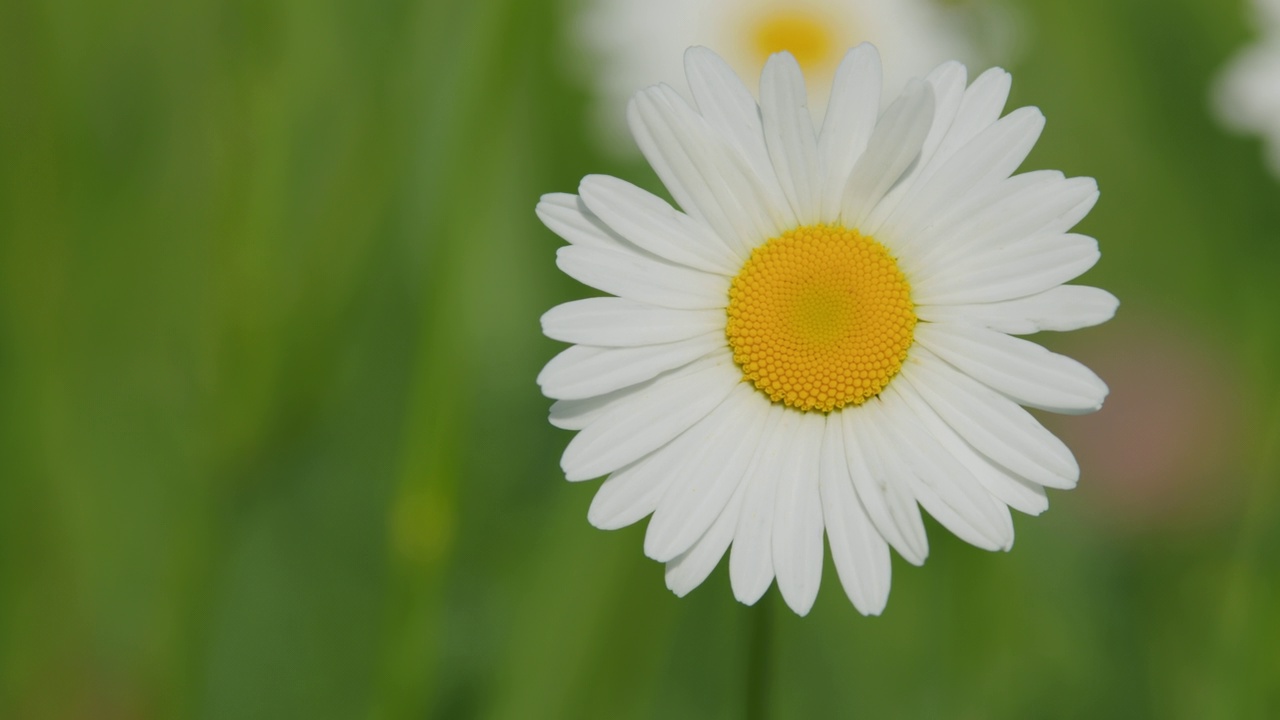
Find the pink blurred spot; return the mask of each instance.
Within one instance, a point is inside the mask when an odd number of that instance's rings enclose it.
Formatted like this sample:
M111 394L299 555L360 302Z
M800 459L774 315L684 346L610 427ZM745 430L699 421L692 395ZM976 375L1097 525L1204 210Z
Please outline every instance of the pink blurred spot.
M1089 416L1044 418L1048 424L1075 452L1082 471L1077 500L1091 519L1126 530L1183 529L1217 522L1231 515L1240 497L1240 470L1235 462L1242 418L1236 358L1222 350L1219 342L1185 322L1138 316L1122 314L1107 326L1088 332L1088 344L1066 348L1060 343L1054 344L1094 369L1112 389L1101 411Z

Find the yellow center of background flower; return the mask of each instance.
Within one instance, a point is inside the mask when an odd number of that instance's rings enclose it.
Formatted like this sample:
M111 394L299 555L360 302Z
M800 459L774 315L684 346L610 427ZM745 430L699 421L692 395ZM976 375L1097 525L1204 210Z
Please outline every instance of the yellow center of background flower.
M834 37L827 24L819 17L793 10L779 10L766 15L758 21L754 29L754 45L762 61L777 52L789 51L804 70L809 71L829 62L835 47Z
M736 361L746 378L773 400L804 411L827 412L850 405L857 405L878 394L899 371L912 343L916 321L907 280L885 248L873 238L838 226L815 225L797 228L756 248L731 284L726 333Z

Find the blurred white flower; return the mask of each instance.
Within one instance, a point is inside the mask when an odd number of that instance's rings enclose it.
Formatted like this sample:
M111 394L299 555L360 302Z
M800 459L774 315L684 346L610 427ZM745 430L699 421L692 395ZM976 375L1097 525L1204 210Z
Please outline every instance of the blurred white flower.
M1229 127L1238 131L1261 135L1266 142L1269 163L1273 171L1280 177L1280 0L1254 0L1257 21L1263 35L1262 39L1241 51L1222 73L1214 87L1214 104L1220 118Z
M769 55L786 50L796 58L809 81L809 106L818 118L823 113L835 71L846 49L865 41L875 43L885 61L884 99L894 98L910 78L921 77L945 60L977 61L960 10L928 0L590 0L575 30L588 61L582 64L597 92L597 127L611 151L631 151L622 110L635 89L662 82L679 89L683 84L682 52L689 46L705 46L720 54L739 77L748 78L751 91Z
M1100 259L1096 240L1069 232L1099 197L1095 181L1043 170L1014 175L1044 129L1041 112L1026 106L1001 117L1010 88L1010 74L993 68L969 83L966 68L952 61L909 83L883 111L881 62L871 44L849 51L835 74L828 111L816 131L799 62L789 52L773 55L762 70L758 103L722 59L703 47L685 55L692 105L667 85L639 91L627 109L637 144L682 211L624 180L597 174L582 179L578 194L546 194L536 209L543 223L570 243L556 253L564 273L609 295L565 303L542 316L545 335L573 345L546 364L538 379L557 427L578 431L560 462L569 481L606 476L587 517L603 530L627 526L649 516L644 552L667 566L667 586L681 596L700 585L727 552L734 596L754 604L775 580L789 607L804 616L815 601L822 573L824 533L845 591L860 612L881 613L890 588L890 546L912 564L922 564L929 550L921 507L959 537L986 550L1008 550L1015 534L1009 508L1037 515L1049 505L1044 488L1073 488L1080 470L1069 449L1020 406L1076 415L1100 409L1108 389L1086 366L1014 335L1078 329L1107 321L1118 307L1115 297L1097 288L1067 284Z

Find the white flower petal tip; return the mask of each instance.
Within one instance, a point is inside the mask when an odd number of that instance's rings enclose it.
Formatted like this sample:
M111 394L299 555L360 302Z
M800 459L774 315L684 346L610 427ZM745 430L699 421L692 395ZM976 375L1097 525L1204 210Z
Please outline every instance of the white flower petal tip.
M693 591L725 560L734 598L752 606L773 586L797 616L810 613L818 596L827 546L844 594L864 616L884 613L891 590L891 549L912 565L924 565L930 551L923 513L976 548L1007 552L1014 544L1013 510L1036 516L1048 508L1047 488L1074 488L1082 472L1070 450L1025 409L1071 414L1097 411L1109 393L1106 383L1081 363L1014 335L1085 328L1112 318L1119 301L1104 289L1064 284L1090 269L1100 256L1097 240L1070 232L1098 201L1097 183L1046 169L1016 174L1044 130L1044 116L1034 107L1003 112L1012 79L1003 69L988 70L971 81L963 64L945 62L882 101L885 82L877 48L861 44L835 63L824 114L796 57L784 51L762 59L758 101L725 61L705 47L688 48L683 60L692 102L664 84L639 91L627 108L635 139L676 204L617 178L589 174L573 194L549 193L536 205L539 219L569 244L557 250L557 265L569 276L610 295L562 303L540 318L544 335L569 344L537 376L555 426L576 432L560 460L567 481L604 477L586 515L592 526L609 531L648 519L642 552L665 565L664 582L677 597Z
M1100 378L1079 362L1052 352L1034 343L973 325L961 324L922 323L916 330L916 340L935 354L963 372L1023 405L1066 414L1084 414L1099 410L1109 390Z
M1119 306L1119 300L1108 291L1086 286L1062 285L1038 294L1000 302L974 304L919 306L916 313L921 320L938 323L955 322L967 322L1010 335L1023 335L1046 331L1070 331L1098 325L1114 318Z

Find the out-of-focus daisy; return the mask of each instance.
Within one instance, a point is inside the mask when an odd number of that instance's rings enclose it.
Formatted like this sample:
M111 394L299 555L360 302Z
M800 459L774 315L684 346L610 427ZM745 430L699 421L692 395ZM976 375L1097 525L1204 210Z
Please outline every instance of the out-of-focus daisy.
M590 61L583 66L597 86L599 125L605 135L622 137L625 131L622 109L635 89L663 81L678 88L682 83L681 53L688 47L702 44L720 54L740 77L756 79L770 54L791 51L808 78L810 108L821 116L834 73L846 49L866 40L877 45L885 60L887 97L895 96L909 78L922 76L942 61L956 59L968 61L974 56L966 33L962 31L959 10L928 0L593 0L585 7L576 31ZM630 147L624 142L610 147Z
M649 516L645 554L667 564L667 585L681 596L702 582L731 545L730 576L736 598L753 604L775 579L791 609L807 614L819 590L825 529L842 584L859 611L878 614L888 598L891 548L916 565L928 554L920 506L958 536L986 550L1009 549L1014 537L1009 507L1035 515L1047 508L1044 487L1071 488L1080 474L1071 452L1019 405L1072 414L1095 411L1107 393L1106 385L1082 364L1012 335L1092 326L1113 316L1117 300L1100 289L1064 285L1098 260L1097 241L1068 232L1097 201L1096 183L1049 170L1013 175L1040 135L1044 117L1032 107L1000 117L1011 83L1006 71L991 69L968 86L965 67L951 61L911 84L882 113L880 57L871 45L851 50L837 69L826 119L815 132L800 65L790 53L772 56L761 74L759 105L726 63L706 48L692 48L685 57L694 106L664 85L636 94L627 111L637 144L684 212L632 184L607 176L587 176L575 194L545 195L537 209L542 221L571 244L558 251L557 265L569 275L612 296L561 304L542 317L546 335L574 345L549 362L538 378L556 426L579 431L564 453L562 467L571 482L609 475L593 500L588 519L599 528L619 528Z
M1219 78L1214 90L1214 100L1219 115L1225 124L1238 131L1259 134L1266 140L1269 163L1274 173L1280 176L1280 0L1255 0L1258 22L1263 34L1263 39L1239 53Z

